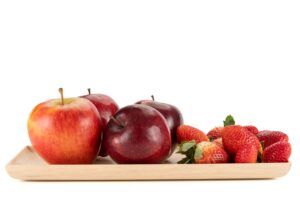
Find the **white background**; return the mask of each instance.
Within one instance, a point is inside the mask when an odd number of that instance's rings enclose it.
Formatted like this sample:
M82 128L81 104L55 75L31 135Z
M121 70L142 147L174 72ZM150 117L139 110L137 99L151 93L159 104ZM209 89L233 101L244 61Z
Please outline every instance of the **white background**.
M1 134L0 143L0 200L4 197L24 199L55 199L59 198L78 199L106 199L110 198L153 199L221 198L228 197L232 199L283 198L298 194L295 187L299 186L299 155L300 132L299 123L300 47L300 6L299 1L254 0L250 1L175 1L155 1L90 1L0 0L0 89L1 94L0 113ZM59 98L58 87L64 87L66 96L78 96L86 93L86 88L91 87L93 91L111 95L122 107L154 94L157 100L173 104L180 108L187 124L193 125L206 132L215 126L220 125L227 114L233 114L239 124L254 124L260 129L282 130L289 134L293 149L291 160L293 164L291 171L287 176L276 180L250 181L201 181L155 182L23 182L10 178L5 171L5 165L17 152L30 143L28 139L26 125L29 113L36 104L51 98Z

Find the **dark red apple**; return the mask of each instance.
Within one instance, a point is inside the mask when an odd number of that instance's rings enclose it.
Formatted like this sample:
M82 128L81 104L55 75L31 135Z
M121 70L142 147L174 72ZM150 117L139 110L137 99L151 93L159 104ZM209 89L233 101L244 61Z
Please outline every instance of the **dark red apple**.
M102 128L99 114L95 106L88 100L81 98L63 98L63 92L60 88L61 95L61 99L57 99L51 100L41 103L34 108L31 113L28 120L28 132L33 147L39 155L51 164L91 164L96 159L99 149L101 140Z
M155 101L153 94L152 96L152 100L142 100L135 103L149 106L154 108L158 110L164 116L166 120L171 133L172 139L172 149L169 156L172 155L172 154L176 148L177 144L177 138L176 133L177 127L183 124L183 118L181 113L179 109L176 107L172 105Z
M96 107L100 115L101 120L103 128L105 129L109 120L110 120L111 116L113 116L119 108L116 102L110 97L106 95L102 94L91 94L91 90L89 88L88 91L89 95L82 96L80 97L87 99L93 103ZM101 146L99 154L99 155L103 157L107 156L107 153L102 144Z
M154 163L161 163L167 158L171 150L171 135L166 120L160 112L153 108L148 106L134 104L120 109L109 122L107 127L104 132L103 140L103 144L107 150L108 154L115 162L123 164Z

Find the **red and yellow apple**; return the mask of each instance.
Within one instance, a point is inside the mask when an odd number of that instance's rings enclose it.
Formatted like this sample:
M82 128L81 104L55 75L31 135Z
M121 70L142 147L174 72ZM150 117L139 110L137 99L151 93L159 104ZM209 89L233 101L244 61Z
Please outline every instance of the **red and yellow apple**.
M63 98L63 92L60 87L61 98L47 101L39 104L32 110L28 120L28 132L33 147L40 156L50 164L89 164L93 163L97 156L100 146L101 141L102 127L100 117L96 107L88 100L83 98Z

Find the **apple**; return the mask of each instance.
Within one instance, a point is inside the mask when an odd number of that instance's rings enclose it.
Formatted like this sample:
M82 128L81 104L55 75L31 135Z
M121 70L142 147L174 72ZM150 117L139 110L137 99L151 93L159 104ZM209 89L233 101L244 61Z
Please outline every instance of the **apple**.
M174 151L175 151L177 144L177 138L176 133L177 127L183 124L183 118L181 113L179 109L176 107L172 105L155 101L153 94L152 96L152 100L142 100L135 103L149 106L154 108L160 112L165 118L166 120L171 133L172 139L172 149L169 156L171 156Z
M133 105L127 106L119 110L110 120L107 127L104 132L103 139L103 145L106 147L108 154L115 162L123 164L133 164L156 163L161 163L167 158L171 150L171 135L166 120L160 112L149 106L135 104Z
M110 120L111 116L113 116L119 108L116 102L110 97L106 95L102 94L91 94L91 91L89 87L88 90L88 95L82 96L80 97L87 99L93 103L97 109L100 115L101 120L103 128L105 129L109 120ZM107 153L102 144L101 146L99 154L99 155L103 157L107 156Z
M101 140L102 128L100 116L95 106L90 101L83 98L63 98L63 90L61 87L59 90L61 94L61 99L54 99L38 104L32 111L28 120L28 134L33 147L40 156L50 164L90 164L94 162L98 154Z

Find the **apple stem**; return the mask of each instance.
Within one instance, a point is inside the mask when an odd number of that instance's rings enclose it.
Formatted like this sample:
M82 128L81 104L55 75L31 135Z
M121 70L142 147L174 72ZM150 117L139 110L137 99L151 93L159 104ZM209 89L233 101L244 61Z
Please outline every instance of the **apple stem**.
M91 89L90 88L86 89L88 90L88 95L91 95Z
M61 96L61 102L63 106L64 104L64 99L63 92L63 88L59 88L59 92Z
M118 126L119 124L119 127L124 128L125 126L121 123L123 122L121 122L117 119L114 117L112 115L110 119L114 121Z
M154 95L151 95L152 100L155 101Z

